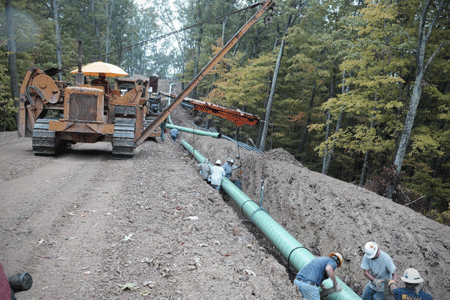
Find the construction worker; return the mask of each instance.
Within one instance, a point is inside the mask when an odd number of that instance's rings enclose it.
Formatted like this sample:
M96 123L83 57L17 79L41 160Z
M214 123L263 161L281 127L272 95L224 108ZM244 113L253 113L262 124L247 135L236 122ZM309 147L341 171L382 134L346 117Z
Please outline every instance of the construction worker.
M166 131L167 133L166 124L166 120L165 120L160 124L161 132L161 141L164 142L165 136Z
M208 179L211 169L209 165L209 159L205 158L205 159L202 163L198 164L198 169L200 174L205 181L208 181Z
M177 138L179 133L177 128L173 128L170 132L171 138L174 141L176 141Z
M362 300L384 300L383 292L384 292L385 279L393 279L396 283L398 278L396 271L396 268L391 257L386 253L380 250L379 246L374 242L367 242L364 247L365 253L360 267L364 270L364 274L370 281L366 285L361 296Z
M91 81L91 85L94 86L103 86L106 94L107 93L108 94L110 89L109 84L109 83L106 79L106 74L102 73L100 73L98 78Z
M215 163L215 167L214 165L211 169L211 176L210 174L211 182L211 186L216 189L220 191L221 183L223 176L225 176L226 175L224 170L222 166L221 165L221 161L219 158Z
M415 268L409 268L405 270L403 277L400 277L405 284L405 288L397 288L397 284L396 281L392 280L388 283L392 290L393 289L394 298L397 300L433 300L431 295L421 290L419 286L424 280L421 278L420 274Z
M226 163L222 166L226 174L226 177L229 178L231 177L232 169L234 162L234 160L230 158L228 158Z
M319 300L326 295L334 292L338 292L342 290L342 287L337 282L335 275L336 268L341 267L343 261L342 254L335 252L337 253L330 253L328 257L319 257L314 259L307 264L298 272L294 281L294 284L301 293L304 299L309 300ZM333 288L326 289L322 283L329 278L333 281ZM319 293L319 285L323 291Z

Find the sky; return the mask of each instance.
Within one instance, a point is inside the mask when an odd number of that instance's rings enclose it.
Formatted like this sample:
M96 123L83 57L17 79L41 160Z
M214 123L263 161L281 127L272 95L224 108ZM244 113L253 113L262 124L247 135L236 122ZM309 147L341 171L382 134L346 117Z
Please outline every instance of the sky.
M134 0L135 3L139 5L144 5L145 7L145 4L149 1L145 0Z

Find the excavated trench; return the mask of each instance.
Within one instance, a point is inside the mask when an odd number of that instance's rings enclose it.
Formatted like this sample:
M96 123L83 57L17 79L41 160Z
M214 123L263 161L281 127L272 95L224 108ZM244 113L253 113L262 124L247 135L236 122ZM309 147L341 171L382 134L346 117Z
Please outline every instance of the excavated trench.
M427 218L418 213L367 190L309 170L283 149L276 149L268 151L263 154L247 151L241 148L238 164L242 165L244 173L242 180L244 193L258 205L260 198L260 183L262 170L266 176L263 206L269 215L316 256L323 255L336 251L343 253L345 262L336 274L354 291L360 295L364 286L367 282L360 267L363 254L363 246L368 241L376 241L384 251L391 255L396 265L398 274L402 275L405 269L413 267L419 270L425 279L423 289L431 294L436 299L449 299L450 279L440 276L450 271L450 228ZM180 136L196 150L211 161L218 159L224 160L228 157L236 157L237 145L228 141L184 133ZM242 221L258 240L283 266L287 267L287 260L272 243L269 247L267 239L244 215L240 206L228 201L236 213L242 216ZM175 124L188 127L193 127L185 113L178 112L173 118ZM289 278L293 281L295 271L290 260Z

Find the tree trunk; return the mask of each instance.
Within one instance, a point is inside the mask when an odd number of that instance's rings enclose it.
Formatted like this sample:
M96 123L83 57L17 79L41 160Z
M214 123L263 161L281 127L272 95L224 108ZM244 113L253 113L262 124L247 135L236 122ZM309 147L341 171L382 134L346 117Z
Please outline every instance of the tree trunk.
M129 69L130 71L128 72L130 76L134 74L133 72L134 68L134 47L132 47L131 50L131 56ZM134 45L134 40L132 35L131 40L131 45Z
M419 23L419 29L418 44L416 50L417 75L416 75L413 89L407 114L405 121L404 127L395 159L394 164L396 166L397 176L399 177L409 141L417 109L419 103L424 82L422 82L428 66L443 45L442 43L436 50L425 65L425 59L426 45L436 21L444 6L444 0L440 1L438 10L432 18L431 22L427 24L427 14L432 0L429 0L424 4ZM393 184L389 185L385 196L391 200L395 187L399 180L396 178ZM428 27L428 33L426 30Z
M300 155L302 151L304 144L306 141L306 140L308 129L309 124L311 120L311 112L313 105L314 100L316 91L316 79L313 84L313 87L311 96L309 104L309 110L307 115L307 119L304 128L298 152L299 154Z
M274 96L275 88L282 57L284 49L285 41L285 37L289 29L292 25L292 16L288 14L285 30L282 39L278 56L273 77L271 87L269 98L266 109L266 114L265 114L263 130L261 136L260 142L258 148L262 151L264 151L268 127L268 121L270 118L271 108ZM258 28L257 30L255 40L255 44L258 37Z
M365 154L365 155L362 172L361 171L361 176L359 184L359 187L363 187L365 185L367 178L368 167L368 163L370 152L368 149ZM375 115L373 112L370 125L370 131L374 126L374 119ZM377 102L377 90L375 93L375 97L374 101ZM375 109L376 108L372 109L375 110Z
M201 51L201 46L203 31L203 27L204 26L200 25L198 31L198 35L196 41L196 52L194 60L194 72L193 77L195 77L199 72L199 62ZM202 6L200 2L201 1L198 1L196 7L197 12L196 17L198 20L202 20ZM195 87L192 92L192 96L193 98L197 98L197 87Z
M196 52L195 63L194 68L194 72L193 77L195 77L199 72L199 62L201 51L201 45L203 30L203 26L200 26L199 29L199 35L197 39ZM192 92L192 96L193 98L197 98L197 88L196 86Z
M55 25L56 46L56 52L57 64L58 68L62 69L62 63L61 58L62 54L61 35L60 29L59 18L58 7L57 0L53 0L53 9ZM62 72L58 72L58 80L62 82Z
M100 37L99 36L99 29L98 24L97 17L95 17L95 0L91 0L91 11L93 15L93 25L95 33L96 38Z
M335 146L331 145L328 150L326 156L324 159L323 169L322 173L326 175L328 174L330 164L334 149L334 147ZM344 108L342 107L339 114L338 119L336 123L335 133L338 133L341 123L344 110ZM329 133L329 129L328 127L327 133Z
M110 0L110 4L106 3L106 13L107 17L106 32L106 39L105 43L106 43L105 47L106 53L105 62L108 62L109 60L109 55L110 35L110 31L111 21L112 17L114 0Z
M227 22L227 19L229 18L225 17L223 21L222 32L222 46L225 45L225 30Z
M256 142L256 143L258 150L261 142L262 134L264 126L265 121L264 117L266 116L262 116L262 117L258 124L258 132ZM262 107L266 107L268 102L268 99L270 95L271 85L271 78L272 72L270 71L267 76L267 93L268 97L265 99L264 106Z
M416 112L419 102L421 96L422 86L423 72L419 72L415 78L415 81L408 111L406 118L403 132L400 141L398 149L394 163L397 167L397 172L400 173L403 161L409 141L412 129L414 122Z
M4 121L3 132L7 131L6 130L6 126L7 122L6 123L7 117L7 111L6 104L5 102L4 111Z
M14 100L14 107L19 108L19 103L18 101L19 97L19 91L18 86L16 56L17 52L16 48L13 17L12 6L12 0L5 0L6 28L7 26L7 40L8 38L7 45L9 54L8 55L8 66L10 78L11 90L11 94ZM16 117L16 121L18 121L18 113L14 116Z
M250 56L251 59L255 58L257 48L258 44L258 40L260 31L259 27L257 28L256 29L256 34L255 32L254 40L252 44L253 46L251 51L252 51L251 55Z
M268 121L270 118L271 108L274 96L277 78L281 62L281 60L284 48L285 40L283 36L283 38L280 47L280 48L276 64L273 78L272 83L271 90L268 103L266 109L265 120L263 130L261 137L261 141L259 146L259 150L264 151L265 147L266 138L268 127Z
M324 161L322 173L326 175L328 174L330 164L332 155L334 150L334 146L332 146L328 149L326 157L324 157ZM336 123L335 133L338 133L341 125L344 109L344 107L341 107L340 114L339 113L338 119ZM348 84L346 87L345 82L345 71L343 71L343 79L342 94L347 93L348 93L349 89L349 88Z
M324 154L322 166L322 174L328 175L329 165L330 161L328 161L329 158L328 151L329 153L328 144L326 144L324 151ZM325 142L327 143L328 141L329 136L330 132L331 114L329 110L327 110L326 112L326 116L325 125L326 123ZM330 97L331 99L334 95L334 78L332 75L330 85ZM330 158L331 160L331 155Z

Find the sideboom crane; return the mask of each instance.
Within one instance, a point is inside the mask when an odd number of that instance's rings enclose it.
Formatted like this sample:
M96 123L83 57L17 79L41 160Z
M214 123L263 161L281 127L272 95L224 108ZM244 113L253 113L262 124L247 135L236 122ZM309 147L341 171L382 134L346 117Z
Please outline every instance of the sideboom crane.
M149 126L143 131L141 136L136 140L135 147L136 147L142 144L164 121L170 114L183 100L186 96L190 94L193 90L201 81L217 64L229 51L245 34L259 19L267 10L276 10L276 6L272 0L268 0L257 4L257 5L262 4L262 6L227 43L216 55L197 75L190 83L175 99L165 110L161 112ZM266 25L272 21L272 16L268 16L265 19Z

